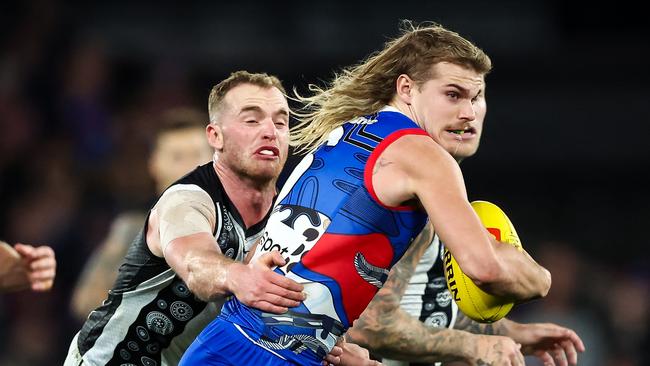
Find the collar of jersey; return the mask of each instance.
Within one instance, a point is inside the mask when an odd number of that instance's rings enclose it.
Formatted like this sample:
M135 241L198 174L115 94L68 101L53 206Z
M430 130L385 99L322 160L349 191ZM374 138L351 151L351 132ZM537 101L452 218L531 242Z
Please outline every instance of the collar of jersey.
M396 108L392 106L388 105L387 105L378 111L381 113L382 112L396 112L406 116L406 115Z

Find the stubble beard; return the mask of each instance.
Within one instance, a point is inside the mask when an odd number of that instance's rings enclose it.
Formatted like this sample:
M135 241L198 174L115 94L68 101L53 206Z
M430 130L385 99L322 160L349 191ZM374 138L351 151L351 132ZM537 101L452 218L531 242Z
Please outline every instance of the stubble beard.
M237 163L233 165L233 169L238 176L251 181L257 186L264 186L268 184L274 184L280 174L279 169L266 166L268 163L263 162L252 159L247 159L239 155Z

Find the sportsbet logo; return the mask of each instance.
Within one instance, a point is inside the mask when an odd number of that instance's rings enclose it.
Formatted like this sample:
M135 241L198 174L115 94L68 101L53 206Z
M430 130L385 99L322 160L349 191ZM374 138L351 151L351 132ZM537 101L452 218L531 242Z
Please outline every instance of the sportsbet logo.
M459 301L461 300L458 294L458 290L456 281L454 278L454 273L452 263L452 255L447 249L445 252L445 273L451 294L452 294L455 301Z
M267 229L264 233L254 258L259 257L262 253L275 250L279 251L285 261L285 265L279 268L285 273L288 273L295 263L299 262L302 258L315 244L325 231L331 220L326 216L321 213L309 208L295 205L278 205L271 215L267 224Z

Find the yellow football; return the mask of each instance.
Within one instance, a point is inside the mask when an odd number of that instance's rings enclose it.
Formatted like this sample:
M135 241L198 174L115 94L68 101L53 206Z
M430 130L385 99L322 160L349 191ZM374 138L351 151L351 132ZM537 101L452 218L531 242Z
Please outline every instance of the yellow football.
M444 256L444 262L445 276L448 288L459 308L464 314L474 320L484 323L492 323L506 316L513 306L513 302L482 291L470 278L466 277L449 251L445 247ZM485 201L473 201L471 205L488 231L499 241L511 244L519 249L523 248L520 240L512 223L505 213L495 204Z

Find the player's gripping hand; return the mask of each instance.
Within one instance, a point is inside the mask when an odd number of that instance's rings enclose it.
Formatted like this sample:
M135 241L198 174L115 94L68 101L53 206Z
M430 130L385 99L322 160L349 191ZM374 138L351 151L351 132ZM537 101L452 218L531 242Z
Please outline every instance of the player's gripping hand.
M56 262L54 250L48 246L40 246L36 247L20 243L15 245L14 249L19 253L22 259L24 267L30 286L33 291L48 291L53 285L56 273Z
M341 339L328 355L323 359L322 365L327 366L331 365L346 366L380 366L383 364L370 358L369 351L366 349L353 343L347 343L343 337Z
M272 268L285 265L285 261L277 250L265 253L247 264L234 263L230 267L228 277L231 283L229 287L232 293L245 305L259 309L263 311L280 314L286 312L289 307L297 307L305 298L302 285L273 271Z
M578 365L578 352L585 352L585 347L581 339L573 330L551 323L535 323L527 324L513 323L509 335L516 341L522 343L522 352L527 355L533 355L540 359L546 365L559 366Z
M521 351L521 344L517 343L509 337L489 335L475 335L473 347L468 344L468 351L472 354L468 361L470 365L519 366L525 366L525 362L524 357Z

